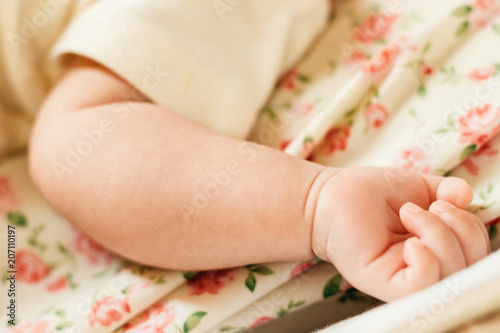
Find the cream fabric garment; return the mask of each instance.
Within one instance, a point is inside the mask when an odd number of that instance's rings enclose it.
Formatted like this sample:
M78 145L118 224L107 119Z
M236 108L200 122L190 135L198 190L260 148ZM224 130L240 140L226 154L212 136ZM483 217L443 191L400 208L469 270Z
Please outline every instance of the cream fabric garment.
M118 7L115 0L102 0L96 2L74 20L55 49L53 54L75 53L84 55L103 64L124 78L155 102L171 109L196 122L223 134L245 139L253 125L258 111L270 94L279 75L302 55L306 48L325 25L328 14L328 2L324 0L317 1L303 0L208 1L190 0L168 1L146 0L121 0Z
M6 0L0 2L0 157L7 152L25 146L34 115L50 89L59 77L61 70L57 57L69 52L87 56L115 71L157 103L178 112L199 123L222 133L242 138L248 134L258 110L270 93L278 76L300 56L325 24L328 13L328 2L324 0L264 1L207 1L185 0L181 1L85 0L51 0L29 1Z
M82 0L51 0L29 1L5 0L0 2L0 159L6 152L25 147L33 117L53 83L58 76L58 70L55 62L48 59L48 53L60 36L67 24L76 13L83 8L88 1Z

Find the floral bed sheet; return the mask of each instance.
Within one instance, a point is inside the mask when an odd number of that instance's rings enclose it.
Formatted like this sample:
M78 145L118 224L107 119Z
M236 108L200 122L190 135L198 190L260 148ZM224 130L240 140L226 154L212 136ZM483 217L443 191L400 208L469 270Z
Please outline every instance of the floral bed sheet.
M426 1L337 0L329 26L308 54L279 81L275 91L260 115L250 140L282 150L292 155L327 165L346 167L357 165L390 166L430 173L462 177L472 185L475 195L470 209L487 225L493 248L498 248L497 226L500 212L500 0L475 0ZM25 157L11 157L0 165L0 195L1 235L4 257L1 262L2 309L7 309L0 327L9 333L98 332L240 332L328 297L337 297L339 307L356 309L369 298L352 288L331 265L314 260L302 263L267 263L209 272L164 271L131 263L111 253L72 226L49 207L29 179ZM13 289L16 297L6 296Z

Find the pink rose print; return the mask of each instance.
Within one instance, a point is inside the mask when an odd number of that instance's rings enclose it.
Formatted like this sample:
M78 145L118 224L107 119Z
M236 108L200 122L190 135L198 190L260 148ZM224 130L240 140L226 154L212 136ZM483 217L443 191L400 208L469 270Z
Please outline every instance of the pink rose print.
M307 270L315 265L315 262L313 261L307 261L309 262L305 262L297 264L292 270L290 274L290 278L293 278L298 275Z
M294 90L296 87L296 78L299 74L297 69L296 68L292 68L284 75L280 82L280 85L284 88L290 90Z
M365 44L384 38L390 30L392 24L397 17L396 15L375 14L369 18L356 28L354 30L353 41Z
M422 75L424 76L428 76L432 75L434 71L432 67L431 67L425 63L423 63L421 67Z
M460 164L467 170L469 174L475 176L479 175L480 169L478 165L476 164L478 159L484 157L490 156L494 156L498 154L498 150L494 149L488 141L480 149L476 151Z
M500 224L500 217L498 217L494 219L484 224L488 227L495 226Z
M475 2L474 7L481 10L485 12L490 12L492 15L500 13L500 3L496 0L475 0Z
M97 323L105 327L109 326L113 321L119 321L124 313L130 313L130 307L128 303L128 298L117 299L112 296L109 296L95 303L94 303L88 317L88 322L91 328Z
M55 292L64 289L68 284L67 278L64 276L62 276L58 278L47 284L46 289L50 292Z
M487 67L481 68L471 71L467 76L470 80L479 81L487 80L488 79L494 75L498 70L495 66L491 66Z
M227 285L234 280L236 269L223 269L225 270L208 271L202 272L197 275L188 281L187 284L191 290L191 295L201 295L207 293L212 295L216 295L223 287Z
M487 142L478 150L472 154L473 157L486 156L493 156L498 154L498 150L492 147L490 142Z
M15 326L9 330L9 333L55 333L54 329L49 328L49 322L46 320L37 320L39 321L34 321L25 323L18 326L18 325Z
M265 316L261 316L263 317L258 318L255 322L250 325L249 328L254 328L263 324L273 319L272 317Z
M108 266L112 264L114 257L114 255L102 246L80 231L76 231L76 236L70 246L75 252L84 254L92 265L98 266L101 265Z
M430 168L427 156L424 152L419 149L410 149L402 152L399 157L400 159L399 165L404 168L414 171L424 173L430 173Z
M470 158L468 158L461 163L461 164L467 171L467 172L473 176L475 176L479 175L480 169Z
M309 77L299 72L297 68L292 68L285 74L279 82L279 86L287 90L295 90L297 87L298 82L300 82L305 83L310 81Z
M478 27L482 28L487 26L491 18L496 15L500 13L500 2L497 0L476 0L474 4L474 9L472 13L472 17L471 19L474 24Z
M401 51L399 45L395 44L385 48L375 55L364 65L362 69L365 74L374 77L375 81L381 80L389 73L393 66L397 58Z
M152 284L148 281L142 281L133 284L127 287L124 291L126 294L130 294L137 293L150 287L151 285Z
M486 105L484 106L471 109L465 116L463 116L458 119L458 129L461 134L459 140L460 143L476 144L481 145L488 141L496 134L500 131L500 108L495 109L490 105Z
M476 0L475 3L475 7L486 11L488 10L492 10L499 7L498 1L496 0Z
M292 141L292 139L287 139L289 140L285 140L280 143L280 150L284 151Z
M367 55L364 53L359 51L355 51L349 55L346 60L346 63L351 64L349 63L354 63L366 60L367 59Z
M366 121L371 128L373 128L378 129L382 127L389 116L389 115L386 108L382 104L376 103L372 103L365 111L365 117Z
M21 205L21 201L17 193L14 189L9 178L4 176L0 176L0 215L3 215L9 211L15 209Z
M157 303L135 317L131 320L125 324L123 333L162 333L173 321L175 317L174 309L170 306L163 304Z
M423 50L416 41L411 38L407 36L403 35L398 38L394 43L396 45L402 50L408 50L414 53L417 53Z
M293 103L291 108L290 110L290 114L296 117L303 117L308 115L313 111L314 107L314 105L310 103L306 103L300 99L296 99Z
M323 153L327 155L332 155L336 150L342 151L346 150L348 144L348 140L350 135L350 126L346 126L341 128L333 128L328 131L325 136L323 144Z
M314 151L315 147L314 143L311 138L307 137L306 138L303 143L304 156L305 156L308 158Z
M32 283L36 283L40 281L46 277L50 272L50 267L43 262L36 253L30 250L22 249L17 252L16 257L17 280L21 282Z

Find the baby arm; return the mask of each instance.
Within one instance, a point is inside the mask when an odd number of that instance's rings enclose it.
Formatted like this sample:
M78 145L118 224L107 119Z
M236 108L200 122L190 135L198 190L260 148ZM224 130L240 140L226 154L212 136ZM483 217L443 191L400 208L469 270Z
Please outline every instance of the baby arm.
M311 224L305 218L304 209L309 190L317 175L327 168L314 163L297 159L271 148L219 135L184 119L175 113L147 101L122 80L98 65L82 58L75 58L62 80L51 94L40 112L32 138L30 152L31 172L35 182L52 205L66 218L105 246L126 257L145 264L166 268L188 270L214 269L261 262L306 260L314 257L310 244ZM69 149L77 149L79 142L86 139L84 133L100 127L103 121L111 124L99 144L93 145L91 153L83 157L80 164L62 173L53 168L63 165L67 167L66 159ZM216 186L219 173L226 173L225 184Z
M490 250L484 226L473 215L463 210L470 202L472 194L468 185L458 179L429 176L387 168L356 168L340 170L293 158L277 150L216 134L181 117L174 112L153 104L114 74L88 60L75 58L64 77L46 101L37 120L30 147L30 169L35 182L52 205L71 222L107 247L124 256L144 264L173 269L190 270L214 269L261 262L306 260L318 256L335 264L348 281L360 289L382 299L390 300L423 288L476 261ZM103 122L107 124L105 133L78 165L69 167L62 175L53 168L65 163L69 150L76 148L90 130L100 128ZM411 201L425 210L414 213L407 209ZM450 205L440 210L447 201ZM227 175L217 179L221 172Z

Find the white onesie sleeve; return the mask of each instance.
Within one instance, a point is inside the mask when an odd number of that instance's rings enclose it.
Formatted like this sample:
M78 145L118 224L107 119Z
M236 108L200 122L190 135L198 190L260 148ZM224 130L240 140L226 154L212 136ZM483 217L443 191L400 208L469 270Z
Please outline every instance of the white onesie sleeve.
M270 94L278 77L299 58L325 25L328 15L328 0L102 0L96 0L75 17L53 50L53 55L59 57L70 52L88 57L110 69L130 83L153 101L217 132L239 138L245 138L251 129L257 113Z

